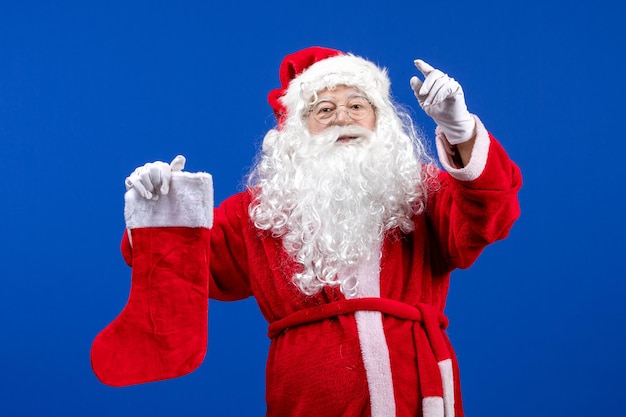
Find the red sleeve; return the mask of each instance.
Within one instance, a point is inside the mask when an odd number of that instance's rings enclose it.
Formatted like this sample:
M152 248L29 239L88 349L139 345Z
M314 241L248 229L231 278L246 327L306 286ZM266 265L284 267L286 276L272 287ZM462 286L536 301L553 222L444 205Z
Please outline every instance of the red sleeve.
M454 179L447 172L442 172L439 177L439 188L430 196L428 214L443 250L448 256L451 268L467 268L475 261L485 246L506 237L515 221L520 215L518 192L522 183L520 170L510 159L500 144L489 133L490 141L487 160L484 170L474 181L462 181Z

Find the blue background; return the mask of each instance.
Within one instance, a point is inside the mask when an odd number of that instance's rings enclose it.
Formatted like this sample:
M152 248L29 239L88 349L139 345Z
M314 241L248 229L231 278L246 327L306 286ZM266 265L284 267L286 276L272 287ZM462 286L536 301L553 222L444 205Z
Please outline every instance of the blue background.
M624 170L625 27L623 3L612 1L411 1L309 2L243 0L231 2L179 1L0 1L0 234L2 241L0 283L0 414L4 416L258 416L264 413L264 369L268 343L266 326L253 299L234 303L211 302L208 356L197 372L174 380L119 389L101 385L91 371L88 352L93 338L124 308L130 286L130 272L118 254L123 227L123 180L137 165L185 154L189 171L207 170L214 175L216 202L239 190L265 132L275 123L265 95L278 85L278 66L284 55L314 44L355 52L388 68L396 101L412 106L416 121L432 141L435 126L416 103L407 81L416 71L411 61L419 56L462 83L469 107L502 143L523 171L522 215L507 239L490 247L470 270L455 272L446 312L451 320L449 332L459 357L467 416L586 416L622 414L626 369L624 242L625 223Z

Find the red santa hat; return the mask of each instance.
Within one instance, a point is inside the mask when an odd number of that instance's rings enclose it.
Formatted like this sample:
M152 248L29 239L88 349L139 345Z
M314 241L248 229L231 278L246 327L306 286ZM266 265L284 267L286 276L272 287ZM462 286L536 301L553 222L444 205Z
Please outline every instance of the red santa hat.
M327 88L331 89L338 85L345 85L359 89L367 96L375 107L381 107L389 102L389 94L390 82L385 68L380 68L371 62L355 55L328 48L314 46L299 51L286 56L282 61L279 72L281 87L270 92L268 96L268 100L281 127L289 116L305 110L317 92Z

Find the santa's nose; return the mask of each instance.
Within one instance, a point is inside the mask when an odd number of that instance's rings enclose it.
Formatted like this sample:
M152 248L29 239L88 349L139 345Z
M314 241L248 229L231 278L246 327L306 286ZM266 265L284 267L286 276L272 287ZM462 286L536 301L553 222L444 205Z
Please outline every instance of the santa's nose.
M353 120L350 116L346 108L337 108L335 118L333 122L335 125L339 125L341 126L349 124L353 122Z

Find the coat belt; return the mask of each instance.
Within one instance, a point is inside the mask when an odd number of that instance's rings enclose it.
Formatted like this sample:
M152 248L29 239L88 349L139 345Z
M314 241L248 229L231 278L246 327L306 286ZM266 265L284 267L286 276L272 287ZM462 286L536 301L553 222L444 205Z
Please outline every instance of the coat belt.
M342 315L352 314L358 311L378 311L385 315L392 316L396 318L421 323L432 332L436 327L440 331L447 328L448 320L443 314L438 312L431 305L420 303L415 306L391 299L370 297L372 298L358 298L341 300L304 309L295 312L271 323L268 328L268 337L272 339L288 329Z

